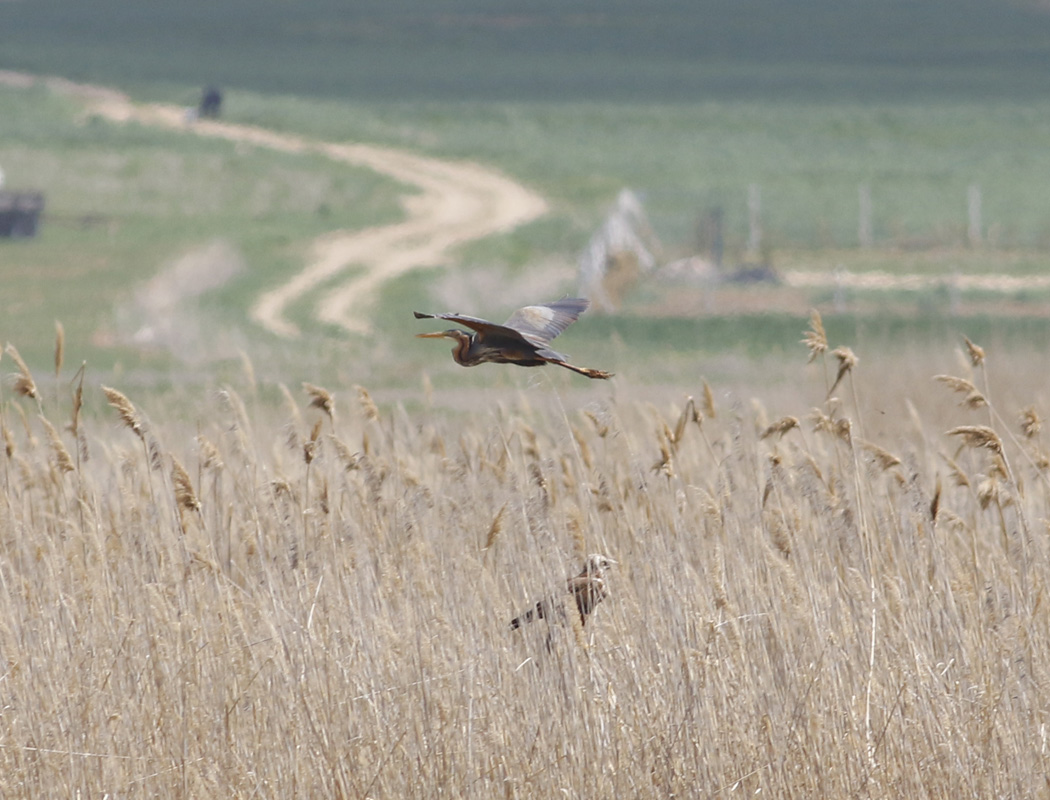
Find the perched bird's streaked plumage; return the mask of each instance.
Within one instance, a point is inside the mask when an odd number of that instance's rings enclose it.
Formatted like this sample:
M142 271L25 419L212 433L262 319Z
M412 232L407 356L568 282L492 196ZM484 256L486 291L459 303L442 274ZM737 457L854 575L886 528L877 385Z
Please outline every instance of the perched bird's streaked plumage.
M605 584L605 571L617 562L601 554L591 554L587 558L580 573L567 579L566 584L567 591L574 601L579 615L581 626L585 626L588 618L598 605L608 594ZM541 619L553 622L566 623L566 604L562 596L552 596L539 601L532 608L510 621L510 629L517 629L528 623Z
M417 334L417 338L451 338L457 343L452 352L455 361L464 366L475 366L482 363L509 363L521 366L542 366L548 363L563 367L593 379L608 379L613 375L605 371L569 364L566 356L551 349L549 344L587 309L590 301L580 298L564 298L554 302L523 307L514 312L502 326L476 317L455 313L428 314L414 311L416 319L430 318L447 320L471 329L472 333L457 329L431 333Z

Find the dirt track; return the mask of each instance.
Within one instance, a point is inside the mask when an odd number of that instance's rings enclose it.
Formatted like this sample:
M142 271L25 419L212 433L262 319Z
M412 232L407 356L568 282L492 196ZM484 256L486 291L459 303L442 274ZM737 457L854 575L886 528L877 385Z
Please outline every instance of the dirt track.
M264 293L251 307L251 319L279 336L294 337L300 329L284 315L287 308L325 284L330 287L315 302L317 318L353 333L366 333L370 328L370 306L381 284L410 270L447 264L453 247L515 228L544 214L548 208L542 198L494 170L473 163L445 161L395 149L367 145L324 142L256 127L212 120L187 121L184 108L172 105L136 104L119 91L48 77L45 81L53 90L80 98L89 112L116 122L131 121L293 153L316 152L336 161L372 169L417 190L402 199L406 218L399 223L356 231L335 231L319 238L313 245L310 263L282 284ZM12 85L31 85L36 77L0 71L0 82ZM335 279L353 268L354 274L338 283Z

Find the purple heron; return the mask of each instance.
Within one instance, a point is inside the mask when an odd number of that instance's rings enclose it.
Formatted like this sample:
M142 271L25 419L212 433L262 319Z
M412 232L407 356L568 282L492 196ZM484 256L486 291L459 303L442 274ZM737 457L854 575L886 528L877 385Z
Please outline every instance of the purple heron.
M565 298L553 302L528 306L518 309L502 326L482 319L456 313L429 314L414 312L416 319L429 318L447 320L468 327L472 332L454 329L431 333L416 334L420 338L450 338L456 343L452 351L453 358L460 365L469 367L488 362L515 364L521 366L542 366L548 363L563 367L593 379L607 379L613 377L612 373L568 364L566 356L550 349L550 342L576 320L589 304L588 300L580 298Z

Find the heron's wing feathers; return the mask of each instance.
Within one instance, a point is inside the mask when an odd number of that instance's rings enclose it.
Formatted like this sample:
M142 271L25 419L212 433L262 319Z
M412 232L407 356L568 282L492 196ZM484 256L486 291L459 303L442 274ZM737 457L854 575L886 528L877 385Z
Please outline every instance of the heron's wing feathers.
M551 341L573 323L588 306L590 301L580 298L564 298L554 302L523 307L514 312L506 322L505 327L514 329L534 343L545 344Z
M446 320L474 330L482 337L487 337L490 342L501 339L507 342L516 342L534 349L540 357L563 362L568 357L549 348L549 343L575 321L588 306L590 301L580 298L564 298L554 302L523 307L514 312L503 326L476 317L455 313L426 314L421 312L413 312L416 318L430 318Z
M414 312L416 319L431 318L445 320L462 325L484 335L490 335L508 336L513 339L523 340L522 333L514 329L478 318L466 315L455 313L426 314L421 312Z
M447 313L429 314L418 312L413 312L416 319L430 318L446 320L457 323L477 331L484 331L496 326L494 324L482 319L456 313Z
M543 343L538 342L531 337L525 336L531 343L540 345L535 352L539 357L556 362L564 362L568 360L569 356L552 350L548 347L542 345Z

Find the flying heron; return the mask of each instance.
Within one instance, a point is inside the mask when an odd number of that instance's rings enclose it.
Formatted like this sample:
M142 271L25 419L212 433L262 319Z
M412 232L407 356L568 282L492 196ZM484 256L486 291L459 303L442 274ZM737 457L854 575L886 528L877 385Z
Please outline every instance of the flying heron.
M607 595L604 578L605 570L618 562L600 554L592 554L587 557L581 573L566 580L567 593L574 599L580 618L581 626L585 626L587 619L597 606ZM511 629L517 629L537 619L544 619L551 621L566 622L565 605L560 596L552 596L539 601L534 606L510 622Z
M550 342L576 320L589 304L588 300L580 298L564 298L553 302L528 306L518 309L502 326L482 319L456 313L429 314L414 312L416 319L430 318L447 320L468 327L472 332L454 329L431 333L416 334L420 338L448 338L454 340L456 344L452 352L454 360L461 365L469 367L487 362L515 364L521 366L542 366L549 363L563 367L593 379L609 379L613 373L569 364L566 356L550 349Z

